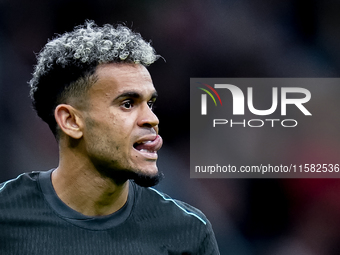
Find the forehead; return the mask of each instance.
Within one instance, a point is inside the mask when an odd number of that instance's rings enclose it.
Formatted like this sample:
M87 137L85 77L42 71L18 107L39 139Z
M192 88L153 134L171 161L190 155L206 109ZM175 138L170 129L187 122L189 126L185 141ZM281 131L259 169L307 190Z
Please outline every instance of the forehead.
M154 93L155 89L153 85L151 77L147 69L143 65L137 64L129 64L111 63L109 64L102 64L98 66L95 73L97 80L93 85L90 90L90 94L97 93L103 93L113 95L115 95L130 91L136 92L142 95L147 95L151 93Z

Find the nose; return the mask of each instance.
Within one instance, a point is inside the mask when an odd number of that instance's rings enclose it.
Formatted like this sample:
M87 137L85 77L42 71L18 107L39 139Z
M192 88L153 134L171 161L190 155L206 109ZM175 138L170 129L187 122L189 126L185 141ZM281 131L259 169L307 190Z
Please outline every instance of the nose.
M139 117L138 122L138 126L143 127L154 127L158 125L159 124L159 120L158 118L152 110L147 103L142 107Z

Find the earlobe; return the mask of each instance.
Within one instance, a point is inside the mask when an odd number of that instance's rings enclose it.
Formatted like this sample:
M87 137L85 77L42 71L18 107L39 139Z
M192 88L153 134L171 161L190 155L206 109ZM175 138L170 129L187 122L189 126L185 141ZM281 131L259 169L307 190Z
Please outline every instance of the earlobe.
M70 105L65 104L61 104L56 107L54 115L57 123L61 130L67 135L75 139L79 139L83 136L82 127L82 120L78 115L78 113L76 109Z

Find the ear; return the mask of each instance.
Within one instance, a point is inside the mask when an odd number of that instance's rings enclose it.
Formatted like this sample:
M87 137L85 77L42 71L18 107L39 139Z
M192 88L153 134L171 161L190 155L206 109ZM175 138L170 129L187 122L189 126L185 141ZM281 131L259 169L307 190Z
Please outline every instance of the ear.
M80 139L83 135L82 126L83 128L83 122L79 115L78 111L73 107L70 105L65 104L61 104L56 107L54 115L57 123L63 132L67 135L75 139Z

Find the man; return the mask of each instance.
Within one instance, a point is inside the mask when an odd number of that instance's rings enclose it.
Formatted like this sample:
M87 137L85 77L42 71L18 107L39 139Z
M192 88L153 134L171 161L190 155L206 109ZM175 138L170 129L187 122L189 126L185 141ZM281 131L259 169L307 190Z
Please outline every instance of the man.
M109 25L98 27L92 22L87 22L84 26L78 27L72 32L64 34L47 43L38 56L38 62L30 82L33 105L37 113L49 126L58 141L60 157L58 167L49 171L27 173L0 185L0 254L187 254L219 254L215 238L210 223L200 211L185 203L172 199L166 195L150 187L158 183L161 177L156 165L157 151L162 147L162 139L158 134L158 119L152 110L157 94L146 66L154 62L158 57L151 46L142 39L140 35L132 32L124 26L113 27Z

